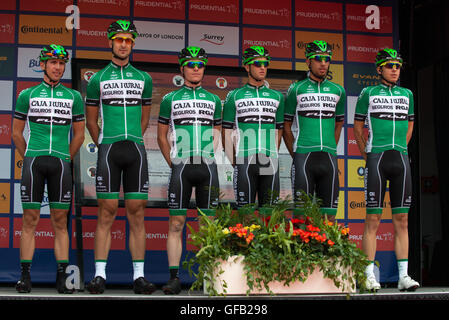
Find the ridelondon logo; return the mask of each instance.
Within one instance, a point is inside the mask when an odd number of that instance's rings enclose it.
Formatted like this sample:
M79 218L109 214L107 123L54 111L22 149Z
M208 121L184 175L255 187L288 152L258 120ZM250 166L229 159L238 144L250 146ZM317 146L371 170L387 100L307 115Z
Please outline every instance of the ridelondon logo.
M211 43L217 45L223 45L224 43L224 36L222 35L216 35L204 33L202 38L199 40Z
M91 80L90 79L95 73L96 72L92 71L88 70L90 71L86 71L83 76L83 78L87 81Z
M224 78L220 77L216 79L216 83L217 87L221 89L225 89L227 86L227 80Z

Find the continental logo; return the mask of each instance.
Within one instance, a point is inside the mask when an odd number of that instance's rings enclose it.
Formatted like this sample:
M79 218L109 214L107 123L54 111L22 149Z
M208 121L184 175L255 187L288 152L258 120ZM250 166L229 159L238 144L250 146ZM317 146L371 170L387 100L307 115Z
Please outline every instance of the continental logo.
M332 51L340 50L341 48L341 44L339 43L334 43L328 42L328 44L331 48ZM297 48L300 49L305 49L306 45L311 41L298 41L297 44Z
M72 45L72 30L68 30L66 24L66 16L53 16L31 15L19 15L19 25L18 29L19 33L19 44L38 44L40 45L44 43L57 43L61 45L68 46Z
M366 208L366 202L364 201L350 201L349 205L350 209L362 209ZM387 208L391 206L391 203L388 201L384 201L383 206L385 208Z
M364 200L363 202L357 201L352 201L349 203L349 207L352 209L366 208L366 204Z
M62 34L65 32L70 32L64 27L43 27L39 26L23 25L20 29L23 34L31 33L35 33L54 34Z

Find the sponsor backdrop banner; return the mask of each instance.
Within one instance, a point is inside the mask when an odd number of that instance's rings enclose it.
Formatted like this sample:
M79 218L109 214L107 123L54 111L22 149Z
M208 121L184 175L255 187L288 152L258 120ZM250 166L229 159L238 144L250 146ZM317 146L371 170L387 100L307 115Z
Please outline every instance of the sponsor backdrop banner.
M378 84L380 79L375 71L373 62L377 51L385 47L399 48L397 0L360 2L356 1L329 1L279 0L270 2L254 0L48 0L44 2L32 0L2 0L0 5L0 160L0 247L2 252L0 262L0 282L16 282L19 276L19 244L22 222L22 210L20 196L20 183L22 160L11 141L11 127L17 96L20 91L41 81L43 74L37 57L43 44L56 43L66 46L71 56L77 58L110 59L111 55L105 31L112 21L120 19L132 19L140 32L131 60L166 63L176 63L177 52L186 45L196 45L205 48L209 55L211 64L226 66L241 66L241 50L252 45L264 45L273 56L272 65L280 69L307 70L304 54L305 43L316 39L329 41L334 51L329 79L344 86L348 97L345 122L338 148L338 162L340 174L340 200L337 218L351 228L351 239L361 246L365 213L363 178L365 164L358 151L353 132L353 118L357 96L365 86ZM146 276L156 283L164 283L168 276L168 265L165 251L168 225L168 211L163 208L147 208L145 220L147 239ZM129 230L124 209L121 207L112 231L111 253L108 265L108 283L129 283L132 279L131 259L128 249ZM33 261L32 276L34 282L53 282L55 266L53 250L54 235L49 218L48 200L45 193L40 221L36 233L36 253ZM389 198L387 193L384 212L377 242L381 282L393 282L397 280L397 269L394 251ZM82 208L82 231L85 263L84 279L89 280L93 275L93 249L97 208ZM76 265L75 222L70 218L71 249L70 263ZM181 81L178 79L164 79L164 74L152 74L154 82L154 97L162 93L157 83ZM70 88L72 83L71 66L69 62L62 81ZM85 164L85 174L93 176L95 172L95 161ZM156 161L164 162L156 145L149 157ZM227 74L215 82L218 90L225 90ZM193 250L187 242L190 234L187 229L184 234L184 249ZM197 228L194 211L189 211L188 220ZM95 146L86 144L86 151L95 154ZM192 281L183 269L181 275L183 281ZM144 141L150 148L156 137ZM288 164L282 172L288 178Z

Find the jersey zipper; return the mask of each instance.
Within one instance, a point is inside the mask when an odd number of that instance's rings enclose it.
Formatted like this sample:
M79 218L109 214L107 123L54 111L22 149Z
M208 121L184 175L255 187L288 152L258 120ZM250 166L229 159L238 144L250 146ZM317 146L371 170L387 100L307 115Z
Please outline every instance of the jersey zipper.
M124 121L125 127L124 125L125 131L125 139L127 139L127 125L126 108L126 90L124 90L124 94L123 96L124 102L123 106L124 114ZM123 73L123 66L121 66L121 76L122 80L124 80Z
M53 119L53 112L54 110L52 106L52 112L50 118L50 138L49 143L50 143L49 148L49 152L51 155L52 151L52 135ZM51 101L53 101L53 86L51 86Z
M392 107L393 116L393 120L392 118L393 124L393 129L392 142L392 146L394 150L395 142L395 108L394 103ZM392 97L393 95L391 89L391 87L389 87L390 96Z
M258 136L258 153L262 152L261 151L261 140L260 142L261 136L261 120L260 105L259 108L259 119ZM257 86L256 88L256 93L258 100L259 98L259 91Z
M199 117L195 116L195 133L196 137L195 141L196 145L196 153L198 156L199 151L198 134L198 118ZM196 99L196 92L195 94L196 88L192 88L194 98L194 102L192 103L195 103Z
M322 129L322 109L324 108L320 107L319 115L320 131L320 150L323 150L323 146ZM320 83L319 81L317 82L318 88L318 94L320 94ZM321 104L319 105L321 106Z

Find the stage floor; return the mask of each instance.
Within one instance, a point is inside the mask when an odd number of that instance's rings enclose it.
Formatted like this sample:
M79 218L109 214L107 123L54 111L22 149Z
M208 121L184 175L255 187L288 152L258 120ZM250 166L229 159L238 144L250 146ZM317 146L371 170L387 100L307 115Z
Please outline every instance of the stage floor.
M72 294L58 294L55 289L47 286L45 287L34 286L31 293L25 294L17 293L13 285L10 286L4 285L0 287L0 300L102 300L157 300L162 301L166 300L170 301L177 300L193 300L191 301L232 299L247 300L353 300L449 300L449 287L427 287L419 288L414 292L401 292L396 288L382 288L376 293L360 293L359 291L351 294L302 294L294 295L286 294L269 296L271 295L234 295L211 297L200 291L190 291L184 288L179 295L166 295L159 289L150 295L140 295L134 294L131 288L117 287L107 288L103 294L91 294L86 291L77 291Z
M388 313L388 318L399 317L416 317L424 312L436 316L448 308L449 287L425 287L412 292L400 292L395 288L383 288L376 293L328 294L277 295L227 296L210 297L198 291L194 292L185 289L178 295L166 295L159 289L151 295L135 295L130 287L108 288L102 295L94 295L84 291L78 291L73 294L58 294L54 288L34 286L32 292L28 294L18 294L13 285L0 287L0 307L3 313L14 312L23 318L43 315L47 318L61 319L61 315L81 318L93 318L114 315L113 319L127 318L131 316L148 317L156 316L162 319L170 320L175 319L229 319L236 320L240 319L275 320L298 315L298 314L319 315L321 319L337 315L337 319L348 318L356 312L360 311L364 312L363 318L374 316L378 317Z

